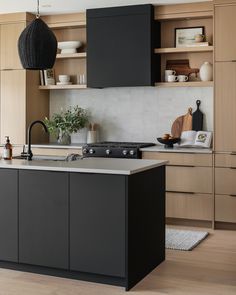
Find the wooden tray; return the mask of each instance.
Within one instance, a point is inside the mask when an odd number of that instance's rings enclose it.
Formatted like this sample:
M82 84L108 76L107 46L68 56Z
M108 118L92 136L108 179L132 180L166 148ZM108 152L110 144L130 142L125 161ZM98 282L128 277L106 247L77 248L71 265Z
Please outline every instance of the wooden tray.
M188 77L192 74L195 74L196 78L199 71L199 69L197 68L190 68L189 60L187 59L184 59L180 60L167 60L166 63L166 69L176 70L176 75L187 75Z

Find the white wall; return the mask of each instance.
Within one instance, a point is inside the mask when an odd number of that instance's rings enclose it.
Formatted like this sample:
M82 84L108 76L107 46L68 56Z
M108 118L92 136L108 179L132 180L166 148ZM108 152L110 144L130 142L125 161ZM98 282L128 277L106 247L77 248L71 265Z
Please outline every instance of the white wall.
M201 108L205 115L204 130L213 131L213 88L194 88L190 87L180 88L134 87L130 88L122 88L93 89L81 90L59 90L51 91L50 104L50 112L51 116L55 112L60 112L61 108L65 109L71 106L78 105L91 111L91 121L100 124L100 140L127 141L150 141L155 142L156 138L165 133L170 133L171 126L176 117L186 113L189 107L196 109L195 102L198 98L202 101Z

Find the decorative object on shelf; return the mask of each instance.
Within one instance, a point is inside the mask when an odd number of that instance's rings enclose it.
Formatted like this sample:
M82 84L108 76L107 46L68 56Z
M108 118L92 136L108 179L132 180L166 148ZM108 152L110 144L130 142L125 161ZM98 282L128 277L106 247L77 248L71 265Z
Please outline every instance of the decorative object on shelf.
M183 131L181 135L181 139L180 146L183 147L194 147L205 148L209 148L211 147L212 139L212 132L208 131L198 131L191 130L187 131Z
M194 37L196 43L203 42L205 37L203 34L196 34Z
M77 77L77 84L81 85L85 85L86 83L86 79L85 74L79 74L78 72Z
M18 43L18 51L21 62L24 69L33 70L41 70L45 69L52 68L55 62L57 50L57 40L55 36L46 23L41 20L39 12L39 0L37 0L37 11L36 18L24 29L19 38Z
M173 148L174 146L174 144L178 143L180 140L180 138L175 138L170 135L170 134L166 134L162 137L157 138L157 141L164 145L165 148Z
M187 75L190 81L190 75L194 73L197 78L197 74L199 71L199 69L195 68L190 68L190 64L188 59L182 59L178 60L167 60L166 63L166 69L171 69L176 71L176 75Z
M186 47L204 47L209 46L209 42L195 42L197 43L187 44Z
M44 85L48 86L46 85L55 85L55 78L54 69L45 69L47 70L43 70L44 84Z
M201 65L200 69L200 73L199 73L201 81L212 81L213 79L213 67L211 63L209 62L205 62Z
M66 111L61 111L61 113L57 113L53 114L52 119L45 118L44 122L47 127L49 132L52 134L57 136L57 142L60 144L70 144L71 142L71 137L70 137L72 133L76 133L79 130L85 127L88 122L88 114L86 110L77 106L73 107L75 108L71 108Z
M168 75L167 80L169 82L174 83L172 82L177 82L178 81L178 77L174 75Z
M58 47L61 51L61 54L72 54L77 52L77 48L81 47L82 46L82 42L80 41L65 41L61 42L58 42Z
M168 76L171 75L176 75L176 71L175 71L171 69L167 69L169 70L165 70L165 82L168 82Z
M178 75L177 78L178 78L178 82L187 82L189 78L187 77L189 76L183 75Z
M184 28L176 28L175 31L175 47L184 47L188 44L191 44L196 42L195 37L197 35L204 35L204 27L188 27Z
M192 117L192 130L199 131L199 130L203 130L203 114L200 109L199 106L200 108L201 101L199 100L196 101L197 109L193 114Z
M70 85L73 83L71 82L70 81L70 76L68 75L58 75L58 80L60 81L55 84L60 85Z

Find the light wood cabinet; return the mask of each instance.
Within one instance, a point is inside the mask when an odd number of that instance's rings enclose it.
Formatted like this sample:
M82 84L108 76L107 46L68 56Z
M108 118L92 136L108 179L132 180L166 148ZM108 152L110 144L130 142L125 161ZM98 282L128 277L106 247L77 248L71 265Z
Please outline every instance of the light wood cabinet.
M204 166L208 167L212 166L213 161L212 156L212 154L207 154L187 153L179 153L153 152L143 152L142 154L142 158L145 159L168 160L168 165L192 166L200 166L204 167Z
M229 61L236 60L236 40L235 35L236 19L235 14L236 16L236 3L231 5L223 6L219 6L215 7L215 57L216 61Z
M171 218L178 218L198 220L202 220L211 221L213 216L212 203L212 194L200 194L180 193L176 193L166 192L166 217Z
M16 70L12 71L1 71L1 142L3 143L5 140L5 136L9 136L11 141L15 144L20 144L25 142L26 135L25 132L25 128L20 128L20 126L26 126L26 100L25 102L26 92L25 88L26 82L26 72L23 70Z
M17 46L19 36L24 29L27 23L23 22L22 23L18 23L2 24L0 27L0 42L0 55L1 59L0 60L1 70L18 69L22 69L22 67L18 54L18 44Z
M212 167L213 163L213 154L191 153L158 152L148 152L142 152L142 158L145 159L168 160L169 161L166 168L166 217L173 219L186 219L206 221L208 222L213 220L213 171Z
M227 195L216 195L215 198L215 217L216 221L225 222L236 223L236 197L234 197Z
M38 83L39 79L37 71L15 70L10 70L6 71L1 71L1 108L0 112L1 132L1 143L5 142L5 136L9 136L12 143L15 144L26 144L26 129L33 120L41 120L48 115L49 104L48 103L48 97L46 93L41 93L38 89ZM47 142L47 138L42 130L41 126L35 126L32 132L32 142L40 143L41 142Z
M235 169L227 168L215 168L215 193L218 194L236 195L236 167Z
M236 123L236 68L236 62L223 62L215 64L215 150L220 151L229 152L236 151L236 133L235 129Z
M191 167L171 166L167 166L166 173L166 190L174 192L184 192L205 193L212 193L212 167Z
M219 154L215 154L215 167L229 167L236 168L236 153L227 154L225 153L221 153Z

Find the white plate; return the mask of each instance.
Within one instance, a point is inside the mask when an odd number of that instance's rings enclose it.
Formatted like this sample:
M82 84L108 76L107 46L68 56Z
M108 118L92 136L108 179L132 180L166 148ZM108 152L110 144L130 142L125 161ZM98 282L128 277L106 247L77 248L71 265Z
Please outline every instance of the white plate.
M55 84L60 85L71 85L73 83L71 82L58 82Z

